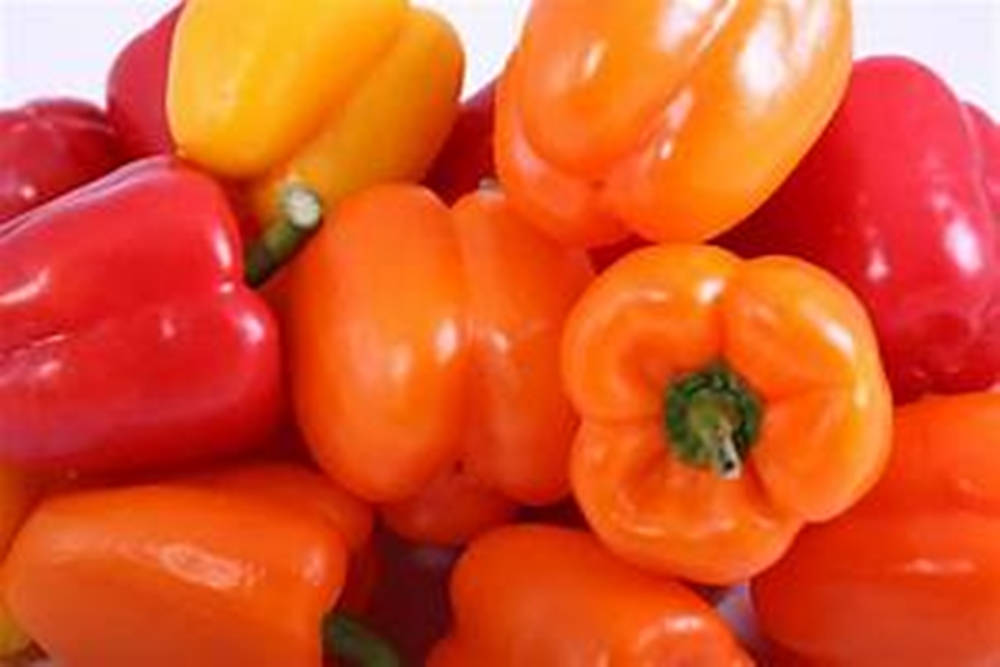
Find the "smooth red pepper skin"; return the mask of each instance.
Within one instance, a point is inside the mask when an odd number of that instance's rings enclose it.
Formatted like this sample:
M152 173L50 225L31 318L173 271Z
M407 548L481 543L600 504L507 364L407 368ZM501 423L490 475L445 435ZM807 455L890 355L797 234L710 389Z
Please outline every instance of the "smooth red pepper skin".
M19 215L55 197L105 174L121 164L122 158L117 139L104 113L97 107L87 102L70 99L38 100L16 109L0 111L0 226Z
M175 145L170 133L166 115L166 92L171 44L174 32L182 7L178 6L164 16L152 27L136 36L118 55L110 72L107 85L107 104L110 120L119 133L124 150L130 158L136 158L173 152Z
M168 157L135 162L101 180L21 216L0 232L0 422L0 459L35 468L71 468L83 471L148 469L219 457L244 450L265 440L276 426L280 402L279 348L276 324L262 300L243 284L243 266L236 224L222 190L211 179Z
M987 388L1000 380L1000 132L984 113L963 104L935 74L918 63L899 57L878 57L857 63L844 103L819 142L777 194L749 220L720 242L744 255L797 254L832 271L856 291L872 314L897 402L906 402L926 393L952 393Z
M478 189L484 179L496 179L493 147L494 107L496 82L492 81L463 103L451 133L425 179L425 184L450 205L458 201L463 196Z

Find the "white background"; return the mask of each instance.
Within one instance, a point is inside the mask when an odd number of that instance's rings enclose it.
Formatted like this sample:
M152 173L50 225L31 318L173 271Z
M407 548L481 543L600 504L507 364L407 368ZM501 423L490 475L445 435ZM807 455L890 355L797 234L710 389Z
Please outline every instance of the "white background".
M0 105L7 106L33 97L71 94L102 100L105 74L116 52L134 33L155 21L176 0L0 0ZM916 56L943 74L963 97L980 102L1000 115L1000 0L855 0L857 52L863 54L896 52ZM445 13L460 30L469 54L468 89L473 89L498 71L514 38L529 0L417 0L417 4L436 7Z

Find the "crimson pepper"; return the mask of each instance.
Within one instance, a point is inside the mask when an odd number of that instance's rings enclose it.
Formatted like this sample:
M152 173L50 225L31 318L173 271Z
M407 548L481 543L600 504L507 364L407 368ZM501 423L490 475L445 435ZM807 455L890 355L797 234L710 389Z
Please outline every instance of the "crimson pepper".
M0 459L38 468L72 468L85 471L149 468L217 457L247 449L266 438L277 424L280 401L279 347L276 326L263 301L242 282L244 270L235 220L221 188L211 179L167 156L135 163L13 221L0 234L0 426ZM292 233L277 225L248 256L247 272L259 284L277 262L275 250L289 249ZM299 199L293 225L320 211Z
M1000 129L980 110L963 104L937 75L912 60L879 56L856 64L844 103L823 136L779 192L750 219L721 242L745 255L796 254L837 273L862 299L872 315L882 346L887 370L898 402L911 400L925 393L948 393L983 389L1000 381Z
M102 110L87 102L70 99L38 100L16 109L0 111L0 225L29 210L59 195L105 174L121 164L122 158L116 137Z
M496 81L492 81L463 103L451 133L423 182L449 204L453 204L464 195L476 191L484 179L496 179L493 147L494 113Z
M174 146L166 116L166 88L169 68L170 50L174 31L183 6L179 5L162 17L157 23L131 40L118 55L110 72L107 85L107 103L109 118L119 133L124 150L132 158L173 152Z

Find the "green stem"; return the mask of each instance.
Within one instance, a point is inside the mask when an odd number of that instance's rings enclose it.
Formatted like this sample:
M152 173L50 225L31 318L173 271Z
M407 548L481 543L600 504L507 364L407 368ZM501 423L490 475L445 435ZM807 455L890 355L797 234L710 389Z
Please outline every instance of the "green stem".
M377 635L358 620L341 612L337 612L329 615L324 622L322 633L325 653L347 661L359 667L398 667L402 664L396 652L388 642Z
M743 379L723 364L718 363L672 382L665 391L665 427L671 448L680 460L695 467L711 469L723 479L736 479L742 475L745 460L758 436L763 404Z
M245 281L252 287L258 287L262 285L288 262L320 225L324 216L323 204L318 194L310 188L301 184L291 184L284 188L279 197L279 213L276 219L269 223L260 238L246 249L244 260L245 264Z

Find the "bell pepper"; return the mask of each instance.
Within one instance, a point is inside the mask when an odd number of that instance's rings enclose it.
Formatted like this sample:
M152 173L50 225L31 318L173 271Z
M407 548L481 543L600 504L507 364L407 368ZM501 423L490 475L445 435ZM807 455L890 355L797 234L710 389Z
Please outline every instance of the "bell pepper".
M613 552L642 568L707 584L732 584L748 578L776 562L805 523L828 520L848 509L876 482L890 453L892 402L870 323L859 301L833 277L801 260L777 256L748 261L711 246L659 245L634 252L601 274L579 301L567 322L563 344L563 372L568 393L583 419L570 460L573 492L591 526Z
M323 475L301 465L288 462L265 462L224 468L192 479L196 485L216 487L229 492L239 492L315 514L325 520L343 539L350 558L344 590L341 595L339 606L354 612L363 611L368 605L374 584L371 578L370 563L372 545L371 541L374 521L372 509L349 494Z
M103 176L121 164L122 157L116 137L103 111L87 102L70 99L39 100L16 109L0 111L0 227L19 215L81 185Z
M617 667L640 667L648 665L703 665L707 667L749 666L753 664L709 606L677 581L658 579L627 566L609 554L588 533L538 525L523 525L500 528L475 541L462 556L451 577L451 598L456 622L452 634L436 646L427 667L506 667L512 665L545 665L549 667L569 667L577 665L613 665Z
M461 467L457 466L440 473L416 496L384 505L380 509L380 515L386 526L402 537L417 542L448 546L459 546L468 542L479 534L512 521L518 513L518 505L507 497L486 485Z
M1000 643L1000 522L995 509L1000 505L1000 395L983 393L931 398L897 409L894 454L884 477L864 501L835 521L805 530L784 559L752 583L752 599L764 632L789 652L789 664L862 667L986 665L996 663Z
M779 252L803 257L836 273L859 295L873 317L896 398L902 403L926 393L949 393L984 389L1000 381L1000 158L1000 132L986 116L962 104L944 82L924 66L902 57L877 57L856 64L845 101L823 137L773 199L721 243L749 256Z
M496 179L493 151L496 82L492 81L463 103L451 133L430 169L424 183L449 205L458 201L461 197L478 189L484 180Z
M420 179L449 134L457 109L464 64L459 38L449 24L432 12L410 8L406 0L208 0L187 0L173 41L167 97L168 121L180 154L219 176L248 182L260 219L273 218L278 192L289 183L305 183L330 207L345 195L377 182Z
M139 162L20 217L0 233L0 415L0 459L30 467L96 471L159 467L215 458L245 450L264 441L275 428L280 406L279 348L275 324L264 303L245 285L235 223L222 191L211 179L166 157ZM259 248L250 259L258 275L277 264L276 255Z
M632 232L655 241L690 242L706 240L741 221L775 191L814 142L833 113L845 87L851 64L851 17L849 0L715 0L695 3L678 0L535 0L520 42L499 85L495 156L501 182L508 190L514 205L548 234L565 243L592 246L611 244Z
M127 44L118 55L109 74L106 96L109 119L117 131L126 154L133 159L154 155L172 153L175 148L166 117L166 91L171 44L182 5L178 5L159 20L152 27L138 35Z
M371 502L393 502L419 495L438 475L459 464L486 486L518 503L547 504L568 492L566 462L576 420L559 378L558 345L564 318L592 275L585 254L555 245L510 211L501 192L484 191L468 196L451 210L420 186L384 184L342 201L334 224L322 228L291 267L288 327L293 400L304 438L321 467L348 490Z
M320 667L324 643L328 652L354 659L359 665L398 665L389 646L376 642L355 619L329 612L340 593L347 569L348 538L333 527L355 523L354 507L344 512L342 493L311 480L301 484L295 496L287 485L294 472L259 469L216 478L69 494L48 499L32 514L14 543L3 573L5 598L15 617L57 663L71 665L216 666L223 665Z

